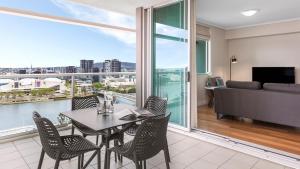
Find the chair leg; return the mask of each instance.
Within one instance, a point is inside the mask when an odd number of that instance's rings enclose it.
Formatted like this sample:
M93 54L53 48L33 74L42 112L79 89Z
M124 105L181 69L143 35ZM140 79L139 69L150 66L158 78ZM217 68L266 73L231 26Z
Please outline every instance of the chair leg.
M108 159L104 159L106 160L105 165L106 163L106 168L104 169L110 169L110 158L106 158ZM109 150L107 150L108 157L110 157L111 153L111 151Z
M81 169L86 169L87 167L95 157L96 156L98 155L98 151L97 149L87 161L84 166L81 167Z
M83 167L84 163L84 152L81 157L81 169Z
M96 145L98 146L99 139L99 135L97 135L96 138Z
M110 160L110 153L108 153L109 149L108 151L109 147L109 141L105 143L105 164L104 168L107 169L107 160Z
M81 155L79 155L78 158L78 169L82 168L81 167Z
M140 164L137 160L136 154L134 152L133 155L133 160L135 164L136 168L137 169L141 169L141 165Z
M81 169L83 167L84 163L84 152L81 157ZM83 134L83 137L86 138L88 136L85 134Z
M55 164L54 169L58 169L60 161L59 156L56 160Z
M39 162L38 167L38 169L41 169L44 157L45 153L46 152L42 149Z
M101 149L99 149L97 153L97 169L101 169Z
M169 151L167 139L166 138L165 144L165 148L167 155L167 161L170 162L171 162Z
M123 163L123 156L122 155L118 155L118 160L119 158L120 163Z
M122 136L118 141L120 144L121 145L125 144L124 143L124 133ZM117 155L119 156L119 160L122 164L123 162L123 156L122 155Z
M143 161L144 165L144 169L146 169L146 160Z
M167 150L164 150L164 153L166 166L167 169L170 169L168 158L168 155Z
M134 161L136 168L136 169L140 169L140 167L139 162L135 161Z
M74 135L75 128L72 124L71 133L71 135Z
M117 164L117 153L115 151L114 155L115 161ZM118 144L117 140L114 140L114 146L117 146Z

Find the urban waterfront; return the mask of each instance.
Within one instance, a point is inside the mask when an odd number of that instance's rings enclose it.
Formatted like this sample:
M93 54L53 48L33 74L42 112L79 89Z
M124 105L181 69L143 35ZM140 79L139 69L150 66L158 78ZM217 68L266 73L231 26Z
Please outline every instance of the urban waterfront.
M47 117L48 118L56 124L58 123L57 117L60 112L71 110L71 101L69 100L60 100L58 101L50 101L42 102L24 103L16 104L4 105L0 105L0 117L1 121L0 126L0 131L23 127L26 126L33 126L34 124L32 118L32 112L35 111L39 112L43 116Z
M19 128L28 127L29 129L34 126L34 123L32 119L32 112L35 111L39 112L42 116L49 118L50 120L56 124L58 124L58 120L57 118L60 112L68 111L71 110L71 101L72 100L69 99L65 100L52 101L42 102L24 103L16 104L4 105L0 105L0 117L1 121L0 126L0 132L3 132L7 130L15 129ZM127 99L118 97L117 102L118 103L129 104L134 105L135 103L134 102Z

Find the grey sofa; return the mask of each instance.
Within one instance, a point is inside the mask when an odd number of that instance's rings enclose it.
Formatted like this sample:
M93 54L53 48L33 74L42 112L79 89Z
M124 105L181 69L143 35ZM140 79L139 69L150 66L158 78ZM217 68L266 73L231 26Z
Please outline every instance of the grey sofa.
M300 127L300 85L292 84L282 84L264 83L263 88L259 82L250 82L228 81L226 84L227 88L219 88L215 89L215 110L219 119L223 115L233 115L231 116L250 118L250 119L274 123L296 127Z

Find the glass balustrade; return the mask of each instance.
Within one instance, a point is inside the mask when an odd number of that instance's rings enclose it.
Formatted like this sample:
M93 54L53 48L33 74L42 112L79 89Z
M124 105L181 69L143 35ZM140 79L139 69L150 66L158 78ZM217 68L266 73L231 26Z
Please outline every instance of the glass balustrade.
M95 94L100 95L108 92L117 97L116 103L135 105L135 73L131 72L125 75L126 72L121 72L124 74L107 76L87 73L85 74L73 74L62 76L58 74L59 76L50 75L48 78L47 74L33 75L25 75L29 77L24 77L16 75L10 76L0 76L0 139L12 135L32 131L35 127L32 118L32 112L35 111L39 112L43 116L48 118L59 126L65 126L68 120L58 115L62 112L71 110L71 100L72 96L86 96Z

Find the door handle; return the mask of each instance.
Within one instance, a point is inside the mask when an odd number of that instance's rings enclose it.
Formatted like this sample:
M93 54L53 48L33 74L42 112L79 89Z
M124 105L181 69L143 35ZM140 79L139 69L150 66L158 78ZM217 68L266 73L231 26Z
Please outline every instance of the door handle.
M186 74L186 82L190 82L190 71L187 71Z

